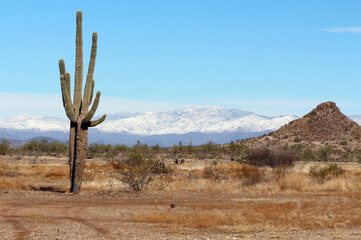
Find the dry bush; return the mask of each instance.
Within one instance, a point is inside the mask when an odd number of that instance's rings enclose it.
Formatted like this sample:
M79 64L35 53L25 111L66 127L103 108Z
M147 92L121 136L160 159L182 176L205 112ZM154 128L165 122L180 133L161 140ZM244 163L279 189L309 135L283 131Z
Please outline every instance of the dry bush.
M242 164L233 162L234 163L222 163L217 165L212 168L212 167L205 168L204 173L204 175L211 177L218 178L226 179L230 177L236 178L237 179L241 179L246 186L254 185L264 180L265 173L264 169L246 164Z
M215 175L213 171L212 167L205 167L203 173L203 177L206 178L211 178L215 177Z
M140 191L151 182L152 178L151 177L152 172L157 163L153 161L140 158L135 158L131 160L124 163L112 162L111 165L115 171L114 172L113 176L124 184L129 190L136 191Z
M278 185L281 191L286 190L294 190L298 192L303 192L301 191L309 190L312 185L312 183L309 178L305 174L301 173L292 172L284 175L283 177L279 178L275 184Z
M288 166L293 166L297 159L297 155L293 151L289 150L283 150L279 149L279 150L263 147L251 150L249 154L247 156L247 163L251 165L258 166L280 167L281 166L285 167Z
M237 177L242 179L245 186L246 185L247 186L254 185L261 182L264 178L264 171L261 169L255 166L251 166L246 164L242 164L242 166L237 172Z

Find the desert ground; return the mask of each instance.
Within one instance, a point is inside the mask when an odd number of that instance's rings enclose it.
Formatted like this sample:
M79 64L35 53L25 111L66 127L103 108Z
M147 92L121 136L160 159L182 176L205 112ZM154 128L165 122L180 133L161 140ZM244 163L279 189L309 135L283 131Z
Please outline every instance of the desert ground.
M175 165L172 160L165 160L166 165L172 170L170 173L153 175L151 181L139 192L132 191L125 187L114 172L109 162L101 159L88 159L81 195L68 194L69 180L68 166L66 158L43 156L0 156L0 239L233 239L361 239L361 169L359 163L336 163L344 172L336 177L326 177L323 182L309 174L313 166L321 167L331 163L307 162L297 162L294 167L285 169L257 168L225 160L218 160L216 165L214 159L197 160L187 159L183 165Z

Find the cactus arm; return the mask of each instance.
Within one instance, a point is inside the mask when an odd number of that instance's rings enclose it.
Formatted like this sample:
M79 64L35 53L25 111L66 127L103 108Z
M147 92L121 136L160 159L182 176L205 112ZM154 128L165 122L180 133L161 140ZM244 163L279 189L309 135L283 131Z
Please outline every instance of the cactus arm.
M96 57L97 49L97 33L95 32L93 32L92 40L92 44L90 60L89 64L87 77L85 86L83 99L82 104L82 113L87 113L91 101L90 98L92 94L91 92L92 88L93 75L94 71Z
M76 22L76 53L75 75L74 99L74 107L76 112L78 112L80 108L82 99L82 91L83 69L83 50L82 29L82 13L81 11L77 11Z
M64 75L65 76L66 86L69 94L71 93L70 86L70 75L68 76L69 73L66 72L65 63L63 59L60 59L59 61L59 65L60 75Z
M65 74L65 85L67 90L68 96L69 94L70 103L72 110L73 111L74 111L73 109L73 105L71 101L71 96L70 81L70 74L71 73L67 72Z
M68 72L66 72L65 76L65 80L67 91L69 94L70 99L71 101L71 97L70 93L71 95L70 80L70 73Z
M65 70L65 63L63 59L60 59L59 62L59 66L60 76L63 76L61 75L65 76L66 71ZM63 95L62 93L63 106L65 107L64 93ZM60 79L61 81L61 78Z
M66 114L68 117L72 122L76 122L77 118L72 108L71 98L69 93L67 90L67 86L66 81L64 75L61 75L61 86L63 99L63 103L66 113ZM67 75L71 76L68 74L67 74Z
M91 104L93 97L95 82L94 78L92 81L92 83L91 92L89 104Z
M107 115L105 113L100 119L92 121L89 121L89 127L94 127L103 122L105 119Z
M65 67L65 63L63 59L60 59L59 61L59 65L60 75L64 75L64 77L66 72Z
M99 91L98 91L94 100L94 102L91 108L87 114L84 118L82 122L83 123L85 123L91 120L91 119L94 115L98 107L100 99L101 92Z

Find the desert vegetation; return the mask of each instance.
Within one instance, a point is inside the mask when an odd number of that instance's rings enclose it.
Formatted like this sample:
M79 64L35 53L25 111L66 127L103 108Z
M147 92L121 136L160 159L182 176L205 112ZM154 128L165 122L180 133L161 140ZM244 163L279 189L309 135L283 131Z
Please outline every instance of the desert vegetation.
M157 146L150 147L139 142L133 146L92 144L89 147L88 159L84 169L83 196L94 201L110 201L125 212L121 217L116 217L110 208L100 210L98 205L91 207L100 211L107 211L110 217L102 221L118 221L124 223L135 223L141 226L149 224L152 229L160 227L176 234L190 234L191 229L198 229L204 234L214 232L221 234L258 232L264 234L272 232L307 231L317 231L342 228L352 231L360 225L361 170L357 162L337 162L297 161L297 154L289 150L275 149L250 149L237 143L226 145L217 145L210 143L200 146L193 146L191 152L187 146L174 146L170 148L164 148ZM68 182L69 176L66 144L34 141L18 149L10 149L11 155L1 155L0 190L9 194L32 193L43 194L47 193L65 195L68 191ZM174 159L184 159L184 164L176 164ZM107 198L118 199L115 203ZM83 209L85 216L90 213Z

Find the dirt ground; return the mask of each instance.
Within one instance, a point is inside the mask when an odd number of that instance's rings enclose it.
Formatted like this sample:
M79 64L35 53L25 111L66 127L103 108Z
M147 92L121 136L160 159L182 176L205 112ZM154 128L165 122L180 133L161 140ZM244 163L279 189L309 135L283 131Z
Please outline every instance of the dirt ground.
M206 184L231 184L234 180L217 181L201 179L189 179L179 184L188 184L193 187L175 189L167 187L157 191L155 187L147 189L140 193L134 193L123 190L116 191L107 189L103 190L84 191L79 195L74 195L51 188L22 189L0 189L0 239L190 239L361 239L361 192L355 187L344 190L328 190L324 187L319 190L267 190L271 185L264 184L259 186L241 187L237 190L230 191L226 188L209 189L208 185L203 188L196 188L195 181L210 181ZM178 166L180 172L186 169L200 169L206 165L198 162L188 163L184 166ZM42 177L45 181L40 185L45 186L58 182L67 187L66 179L53 180ZM54 167L66 166L63 160L50 164ZM40 164L33 169L51 166L45 160ZM20 169L25 164L19 159L19 165L11 169ZM296 172L302 172L296 166ZM39 182L37 178L32 184Z
M206 204L210 201L217 201L227 204L237 201L249 205L261 202L304 202L312 200L316 202L321 201L343 202L360 201L355 195L348 199L343 196L302 195L298 196L266 196L258 197L223 194L212 195L208 194L186 194L152 193L148 192L139 194L128 193L108 194L82 194L78 196L67 194L42 191L1 191L0 196L0 234L2 239L361 239L361 228L345 228L341 226L344 219L340 219L340 227L330 229L320 226L315 229L298 231L290 229L285 231L251 231L237 230L237 226L220 229L198 229L169 224L134 223L130 219L133 214L148 212L179 212L186 211L195 204L199 205ZM170 204L174 204L175 208L170 208ZM353 212L360 217L360 212Z

